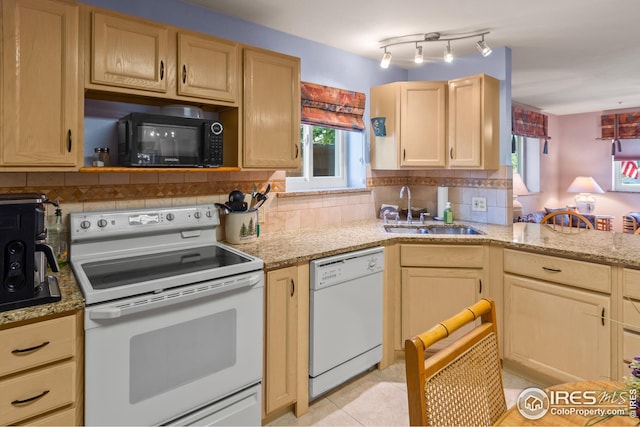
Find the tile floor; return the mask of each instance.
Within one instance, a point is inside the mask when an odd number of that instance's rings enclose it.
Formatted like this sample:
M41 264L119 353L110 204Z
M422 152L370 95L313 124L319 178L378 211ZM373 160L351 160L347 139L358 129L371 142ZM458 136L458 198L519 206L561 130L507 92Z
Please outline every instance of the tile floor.
M392 365L383 371L373 370L340 388L311 403L308 413L298 419L291 411L267 425L274 426L406 426L409 424L407 410L407 400L404 362L399 362ZM508 408L514 404L521 390L536 385L522 378L503 370L503 380Z

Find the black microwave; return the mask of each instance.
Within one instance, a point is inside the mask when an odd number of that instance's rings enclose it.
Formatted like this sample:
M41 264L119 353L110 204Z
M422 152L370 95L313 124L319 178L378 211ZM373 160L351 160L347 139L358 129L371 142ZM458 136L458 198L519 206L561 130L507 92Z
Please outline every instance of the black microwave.
M219 121L202 119L140 113L131 113L118 120L118 164L123 166L140 167L220 167L223 163L223 126Z

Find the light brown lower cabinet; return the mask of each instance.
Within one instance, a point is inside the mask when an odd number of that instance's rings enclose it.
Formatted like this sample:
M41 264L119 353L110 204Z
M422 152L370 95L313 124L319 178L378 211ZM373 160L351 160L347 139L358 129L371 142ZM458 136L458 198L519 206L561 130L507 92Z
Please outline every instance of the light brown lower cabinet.
M0 409L0 425L83 425L83 406L82 402L83 378L82 372L83 338L82 310L72 314L0 329Z
M486 257L486 248L480 245L423 245L405 244L400 247L401 281L401 327L402 341L427 330L438 323L477 301L483 294L484 265ZM432 348L436 349L444 346L460 335L469 331L470 327L462 329L448 339L443 340Z
M308 410L308 363L309 287L309 266L305 265L293 266L267 272L265 287L264 358L263 391L264 398L263 407L263 419L269 418L294 404L297 417L303 414Z
M552 378L559 382L571 382L597 378L612 378L611 365L612 340L610 316L611 310L611 296L544 281L504 274L504 306L505 340L504 357L546 377Z

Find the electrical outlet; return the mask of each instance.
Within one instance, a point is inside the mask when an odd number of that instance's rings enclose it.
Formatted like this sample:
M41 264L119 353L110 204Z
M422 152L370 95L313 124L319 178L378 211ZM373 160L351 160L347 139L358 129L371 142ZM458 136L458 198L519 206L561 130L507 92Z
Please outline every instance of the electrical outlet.
M487 211L487 207L486 198L484 197L473 197L472 200L472 211L478 211L485 212Z

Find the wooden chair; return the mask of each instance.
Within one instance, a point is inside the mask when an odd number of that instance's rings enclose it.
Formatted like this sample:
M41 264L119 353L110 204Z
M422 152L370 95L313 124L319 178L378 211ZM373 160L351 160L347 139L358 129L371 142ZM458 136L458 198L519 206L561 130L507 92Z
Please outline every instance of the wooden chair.
M440 426L445 425L491 425L507 410L504 394L498 345L495 305L492 299L483 299L439 324L405 342L406 374L410 425ZM481 324L425 360L425 350L440 340L447 337L464 325L475 321L477 317L481 319Z
M560 231L566 231L570 232L574 230L587 229L594 229L594 227L590 220L576 211L564 210L562 211L555 211L549 213L543 217L540 223L553 225L555 229L560 229Z
M636 234L637 230L640 229L640 223L637 219L640 217L640 213L633 212L623 216L623 233Z

